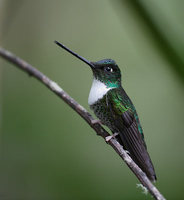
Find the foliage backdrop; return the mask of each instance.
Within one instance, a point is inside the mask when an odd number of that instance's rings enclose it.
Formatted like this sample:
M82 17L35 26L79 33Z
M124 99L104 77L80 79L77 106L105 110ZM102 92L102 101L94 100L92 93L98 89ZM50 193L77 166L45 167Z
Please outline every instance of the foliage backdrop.
M184 100L183 85L183 72L182 59L184 47L183 6L182 1L164 1L143 0L139 2L143 9L149 14L150 18L169 45L163 48L162 40L158 40L151 28L151 23L145 16L141 18L142 10L134 5L133 1L97 1L73 0L69 1L63 0L59 1L39 0L35 1L25 0L0 0L0 45L15 53L36 67L58 83L66 91L80 103L89 110L87 100L92 80L92 74L88 66L57 47L52 41L58 40L91 61L95 61L106 58L115 59L121 69L123 85L137 108L142 124L148 149L156 169L158 180L156 185L168 199L180 199L183 194L183 173L184 163L183 104ZM149 196L145 197L136 186L137 180L127 167L108 145L107 146L101 138L97 137L87 124L63 102L42 85L5 61L0 60L0 119L1 149L0 198L8 200L30 200L34 199L53 200L62 199L66 200L101 199L109 200L114 199L153 199ZM181 61L179 67L169 60L170 45L175 53Z

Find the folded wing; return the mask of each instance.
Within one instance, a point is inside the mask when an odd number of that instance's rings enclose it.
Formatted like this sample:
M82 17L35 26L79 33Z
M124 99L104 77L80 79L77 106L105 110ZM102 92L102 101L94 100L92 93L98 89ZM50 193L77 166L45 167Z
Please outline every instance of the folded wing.
M118 89L114 89L107 93L108 97L109 98L106 98L108 102L107 103L111 113L114 119L115 127L116 127L118 132L119 132L118 140L127 151L129 151L130 155L132 158L136 163L147 175L151 181L155 181L156 179L155 171L146 147L143 137L143 133L140 133L137 121L138 117L133 105L129 98L124 91L122 93L122 91Z

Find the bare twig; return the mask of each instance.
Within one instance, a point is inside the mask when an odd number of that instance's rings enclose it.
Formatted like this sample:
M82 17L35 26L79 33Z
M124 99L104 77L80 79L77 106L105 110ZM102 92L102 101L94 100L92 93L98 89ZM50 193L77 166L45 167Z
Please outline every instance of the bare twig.
M62 88L58 86L58 84L51 80L37 69L33 67L28 63L18 57L14 55L10 52L2 48L0 48L0 56L12 63L22 70L26 72L31 76L35 77L37 79L46 86L63 100L79 114L96 132L97 134L105 139L106 137L111 135L98 123L94 123L94 121L93 117L89 114L85 108L84 108L66 93ZM123 148L118 142L115 138L111 138L108 142L108 144L112 146L112 147L125 162L132 171L137 177L144 187L146 187L150 193L155 199L159 200L163 200L165 199L155 186L153 185L146 175L136 164L126 152Z

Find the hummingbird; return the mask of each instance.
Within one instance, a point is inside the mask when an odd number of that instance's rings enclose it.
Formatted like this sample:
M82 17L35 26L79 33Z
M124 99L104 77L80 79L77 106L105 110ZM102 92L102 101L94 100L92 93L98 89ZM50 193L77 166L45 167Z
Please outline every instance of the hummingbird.
M114 136L123 147L128 152L130 156L134 161L146 174L151 181L156 181L156 176L153 164L148 153L147 148L144 137L143 130L141 126L139 118L134 105L123 88L121 84L121 73L120 69L114 60L110 59L105 59L95 62L91 62L79 55L74 52L59 42L55 41L56 44L64 49L88 65L91 69L93 73L93 80L91 88L88 99L88 103L90 107L100 122L108 127L111 131Z

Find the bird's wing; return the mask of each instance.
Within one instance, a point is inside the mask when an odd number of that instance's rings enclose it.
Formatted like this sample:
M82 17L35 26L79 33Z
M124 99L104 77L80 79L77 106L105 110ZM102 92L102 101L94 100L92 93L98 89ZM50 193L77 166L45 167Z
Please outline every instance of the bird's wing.
M123 102L121 97L116 92L112 92L107 95L109 95L108 97L109 103L108 103L112 113L117 117L121 116L121 120L124 126L128 127L127 128L131 126L134 120L134 114L131 108L127 105L124 103ZM110 95L110 99L109 97Z
M132 105L128 104L127 102L129 99L127 95L122 93L120 90L116 89L112 89L110 93L108 91L106 101L114 119L115 126L117 129L119 133L119 141L123 146L125 149L129 151L132 158L139 166L148 176L151 180L155 180L156 176L155 175L154 169L148 153L146 149L146 146L143 138L138 128L137 121L135 117L135 112L137 112L132 109Z

